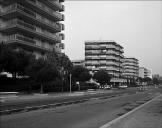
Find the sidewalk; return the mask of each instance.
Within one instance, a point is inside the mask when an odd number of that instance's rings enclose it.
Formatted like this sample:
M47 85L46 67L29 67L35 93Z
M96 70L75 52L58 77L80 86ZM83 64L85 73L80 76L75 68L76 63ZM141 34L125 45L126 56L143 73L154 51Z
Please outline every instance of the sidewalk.
M115 119L101 127L102 128L162 128L162 94L140 106L134 110L131 111L120 117Z
M124 123L122 128L162 128L162 94L161 96L154 100L150 103L145 106L136 112Z

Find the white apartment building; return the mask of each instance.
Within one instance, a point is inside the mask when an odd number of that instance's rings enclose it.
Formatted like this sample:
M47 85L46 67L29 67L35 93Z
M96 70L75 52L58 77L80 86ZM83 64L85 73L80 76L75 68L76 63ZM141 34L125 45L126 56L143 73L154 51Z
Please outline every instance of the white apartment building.
M126 57L125 56L123 65L124 69L123 76L128 79L131 78L129 79L134 78L136 79L138 77L139 71L139 64L138 59L137 59L133 57Z
M123 52L123 47L115 42L116 41L102 40L96 40L92 41L85 41L85 67L93 74L95 72L99 71L101 69L105 70L114 78L118 78L122 75L123 69L123 64L122 66L124 55L123 57L124 50Z
M152 78L152 75L151 70L144 67L140 67L139 70L139 77L144 78L148 77L151 78Z

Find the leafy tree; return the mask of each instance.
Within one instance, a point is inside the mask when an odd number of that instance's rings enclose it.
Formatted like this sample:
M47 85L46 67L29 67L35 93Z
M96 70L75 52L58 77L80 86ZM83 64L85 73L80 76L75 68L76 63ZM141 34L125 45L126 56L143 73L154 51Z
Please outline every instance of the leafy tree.
M61 71L62 67L64 70L69 72L72 68L72 63L68 57L68 56L63 53L58 53L55 51L51 51L53 52L49 52L47 55L47 60L48 62L53 64L57 66Z
M16 71L19 76L21 76L26 75L26 71L25 73L26 68L30 65L31 60L35 58L34 57L32 54L28 53L21 49L18 51L16 51L16 56L17 66L16 64L17 71Z
M69 75L72 69L72 63L68 57L68 56L63 53L58 53L54 51L53 51L47 54L47 61L53 65L55 65L59 71L62 83L62 92L63 90L63 84L66 85L70 84L69 83Z
M26 70L27 74L31 77L32 80L41 84L41 93L43 93L43 86L50 82L52 82L55 78L59 76L59 73L56 66L51 64L47 62L47 60L42 59L44 58L39 58L38 60L34 60Z
M144 77L146 78L143 78L143 82L150 82L151 80L152 79L148 77Z
M110 82L111 76L104 70L99 70L98 72L94 73L93 78L94 79L99 83L102 85L107 84L111 83Z
M86 72L82 72L79 76L79 80L82 82L84 82L90 80L92 76L91 75L88 71L84 71Z
M82 81L83 82L88 81L91 77L90 73L89 73L88 69L85 68L81 66L74 66L72 70L72 77L74 82L78 81Z
M12 73L13 77L16 77L18 75L26 75L25 72L25 68L29 65L30 61L33 56L31 54L24 52L26 51L20 50L17 51L11 48L7 45L1 44L0 47L0 71L4 71Z
M158 78L154 77L152 80L153 84L154 84L158 85L159 83L159 82Z

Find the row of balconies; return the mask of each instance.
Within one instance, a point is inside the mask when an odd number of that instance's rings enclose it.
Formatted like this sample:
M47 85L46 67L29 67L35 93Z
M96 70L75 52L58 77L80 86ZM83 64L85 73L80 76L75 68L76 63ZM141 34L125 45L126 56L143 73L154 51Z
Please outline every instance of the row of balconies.
M18 11L16 15L13 11L13 13L12 18L15 14L15 18L17 14L18 15L18 14L22 16L24 20L25 18L29 21L27 22L31 22L32 24L34 23L51 31L56 32L61 32L59 31L64 30L64 25L59 23L54 22L43 17L30 10L29 10L18 4L13 4L15 5L11 5L6 8L3 10L2 11L10 10L11 8L11 10L15 8L17 9L15 10L19 10ZM3 16L3 11L1 15ZM8 15L7 14L5 15L4 16L4 17ZM11 17L10 15L7 17Z
M100 62L102 61L98 62L90 62L86 61L86 64L89 65L108 65L121 66L121 64L113 62Z
M110 71L119 72L119 69L111 67L107 68L109 67L103 67L91 68L89 67L88 69L93 71L97 71L102 69L105 70Z
M134 76L138 76L138 73L130 72L123 72L123 75L126 76L130 76L130 75Z
M140 68L137 66L127 66L123 65L124 68L127 69L133 69L138 70Z
M19 4L13 4L3 8L1 11L2 15L8 14L8 13L19 10L24 12L30 15L31 16L36 17L36 12L40 14L45 16L46 17L50 18L50 19L54 20L58 19L56 20L64 20L64 15L63 15L60 13L52 10L48 10L50 9L44 7L40 4L36 3L38 4L33 4L33 7L36 7L32 9L34 9L34 11L33 11L30 9L23 6Z
M115 52L109 52L109 49L108 51L104 51L104 52L100 50L86 50L85 53L87 55L109 55L122 56L120 57L124 58L124 55L116 51L117 52L113 51Z
M62 37L63 36L60 36L50 33L46 31L39 31L36 26L29 24L23 21L18 19L13 19L15 20L11 20L3 25L1 29L0 27L0 31L8 32L7 29L13 29L11 28L15 29L15 27L20 29L24 29L22 30L29 33L27 34L33 35L33 33L37 36L41 38L41 37L46 39L50 40L50 42L56 41L54 42L60 42Z
M119 67L122 68L123 68L123 66L117 63L113 63L101 62L86 62L85 65L90 66L98 66L96 67L101 66L108 66L112 67L110 66L118 67L119 69Z
M53 0L54 1L48 0L40 0L41 2L55 10L59 9L57 10L62 11L66 10L65 9L64 5L62 5L59 1ZM29 0L32 1L36 1L34 0Z
M128 60L124 60L125 63L130 64L138 64L138 61L132 60L133 61Z
M104 46L100 47L102 46L97 46L85 45L85 50L97 50L104 49L102 50L106 49L104 50L115 49L117 51L124 52L123 49L118 47L118 46L113 45L109 45L102 47Z
M52 51L53 49L53 48L49 46L50 47L44 47L40 45L38 45L38 43L34 40L31 38L18 34L14 34L12 35L11 35L5 38L5 43L10 44L18 43L19 44L23 45L25 47L30 47L32 49L36 49L37 50L46 52L47 51Z
M127 73L137 73L138 71L139 70L131 69L124 69L124 72Z
M15 20L11 20L7 22L2 26L1 30L2 30L6 31L4 30L10 28L17 26L15 27L19 27L19 26L26 29L27 31L27 29L33 32L38 33L47 37L53 38L55 40L60 42L61 38L60 36L54 34L47 31L39 31L36 26L29 24L23 21L18 19L13 19Z
M88 60L114 60L123 62L123 59L120 57L111 56L101 57L92 57L94 56L89 57L85 56L85 59Z

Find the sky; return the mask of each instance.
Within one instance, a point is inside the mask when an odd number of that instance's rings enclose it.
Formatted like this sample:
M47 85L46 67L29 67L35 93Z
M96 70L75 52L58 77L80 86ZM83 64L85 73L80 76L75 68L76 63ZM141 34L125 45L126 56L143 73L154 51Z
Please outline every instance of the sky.
M71 60L80 59L85 59L85 47L84 42L87 40L113 40L118 43L124 47L124 55L130 57L136 57L139 61L139 66L142 66L152 70L152 74L158 74L162 75L162 1L66 1L63 3L65 6L65 21L62 23L65 24L65 29L63 32L65 35L65 39L63 42L65 46L64 52L68 55Z

